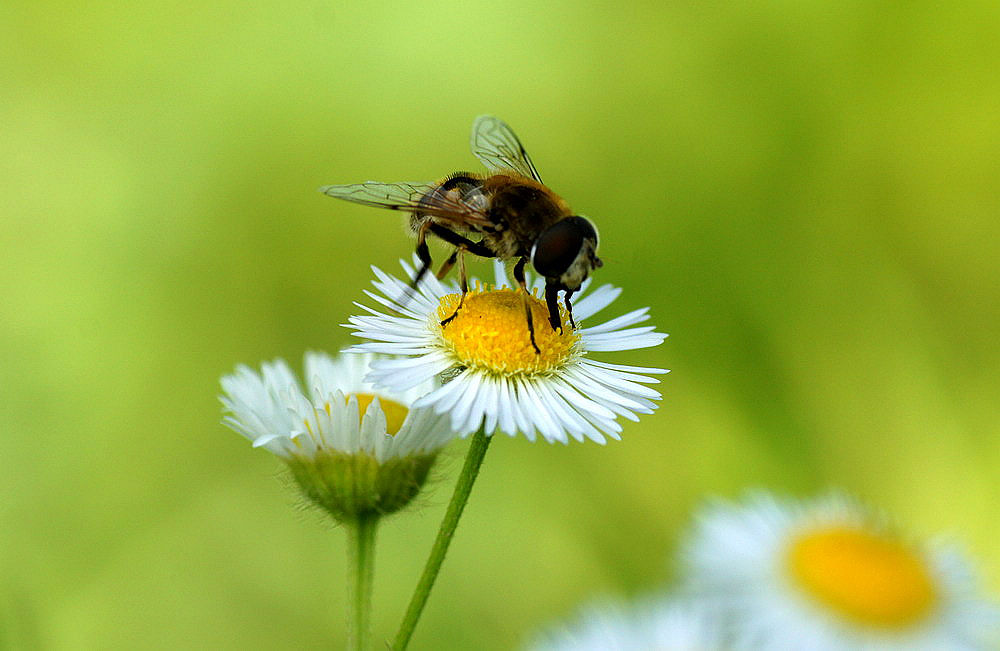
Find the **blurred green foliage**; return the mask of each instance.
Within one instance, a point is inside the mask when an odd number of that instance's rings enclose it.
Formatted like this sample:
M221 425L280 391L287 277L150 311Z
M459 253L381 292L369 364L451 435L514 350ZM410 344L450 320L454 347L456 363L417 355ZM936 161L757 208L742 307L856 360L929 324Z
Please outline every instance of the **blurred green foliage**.
M837 485L883 507L918 535L952 532L979 558L992 588L1000 587L1000 374L999 76L1000 7L995 2L503 3L473 7L446 3L87 3L6 1L0 5L0 433L0 644L18 648L326 648L343 640L345 535L298 506L294 492L275 478L280 464L219 424L218 377L237 365L282 356L298 364L305 349L335 350L350 342L342 324L370 280L369 263L390 269L413 249L395 215L333 201L316 193L318 185L366 180L429 180L458 169L477 169L466 143L474 115L494 112L516 128L549 185L600 225L605 266L597 279L625 287L617 311L651 305L655 324L673 336L661 348L600 358L669 368L661 411L626 427L622 443L555 446L505 438L493 446L413 645L415 649L503 649L597 593L640 594L670 581L669 558L692 507L707 494L733 495L752 485L803 495ZM391 637L415 582L466 446L452 446L420 508L392 517L380 532L375 595L377 633Z

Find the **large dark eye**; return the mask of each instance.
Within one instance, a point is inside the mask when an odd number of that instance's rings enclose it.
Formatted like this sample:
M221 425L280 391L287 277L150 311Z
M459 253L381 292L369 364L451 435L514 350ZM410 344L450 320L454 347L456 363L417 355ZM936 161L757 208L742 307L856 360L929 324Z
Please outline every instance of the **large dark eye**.
M532 250L532 263L537 272L545 277L556 278L565 273L577 258L587 238L593 240L595 245L597 237L595 229L586 218L574 216L563 219L541 233Z

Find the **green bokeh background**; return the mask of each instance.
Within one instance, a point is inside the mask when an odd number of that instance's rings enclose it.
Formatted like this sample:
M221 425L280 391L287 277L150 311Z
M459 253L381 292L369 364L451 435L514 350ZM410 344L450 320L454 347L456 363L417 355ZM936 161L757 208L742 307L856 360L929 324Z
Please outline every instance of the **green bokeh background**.
M802 496L839 486L887 510L918 536L951 532L978 559L990 588L1000 588L1000 363L1000 233L999 4L986 2L561 3L161 3L5 2L0 15L0 644L17 648L317 648L343 644L345 535L300 505L273 458L219 424L218 378L236 365L282 356L298 365L305 349L337 350L351 341L343 324L370 280L369 263L389 269L412 250L396 215L336 202L315 192L323 183L429 179L478 165L467 150L468 128L477 113L496 113L516 128L549 185L600 225L605 266L598 278L626 288L614 311L650 305L656 326L673 336L660 348L599 358L671 368L659 412L625 428L622 442L560 446L505 438L495 441L412 648L506 649L596 594L641 595L669 582L676 539L701 498L762 487ZM451 446L419 508L390 519L380 532L375 600L378 637L390 637L414 585L466 447Z

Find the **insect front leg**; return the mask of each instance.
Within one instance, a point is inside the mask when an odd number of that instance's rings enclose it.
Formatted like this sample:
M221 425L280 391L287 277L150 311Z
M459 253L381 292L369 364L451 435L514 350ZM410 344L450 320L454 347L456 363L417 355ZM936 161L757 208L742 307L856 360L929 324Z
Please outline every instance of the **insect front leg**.
M531 296L527 289L524 268L527 261L527 257L521 257L515 265L513 269L513 274L522 291L522 300L525 310L526 318L530 340L536 354L540 354L540 351L535 340L532 311L530 302Z
M562 325L558 309L558 299L559 285L555 282L550 280L546 282L545 293L546 302L549 313L549 322L554 331L561 330ZM567 296L567 306L568 304L568 294Z
M466 249L465 245L459 245L451 258L457 257L459 272L459 280L461 291L459 303L453 314L440 322L443 327L456 318L464 303L464 300L468 291L468 280L464 257Z
M573 318L572 307L570 299L575 290L566 290L564 296L564 301L568 314L569 321L572 328L576 330L576 326Z

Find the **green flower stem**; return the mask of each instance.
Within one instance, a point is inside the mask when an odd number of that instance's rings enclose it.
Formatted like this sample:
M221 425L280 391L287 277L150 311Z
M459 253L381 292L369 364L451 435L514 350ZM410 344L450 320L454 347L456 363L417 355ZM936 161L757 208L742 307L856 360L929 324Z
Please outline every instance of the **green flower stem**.
M347 523L349 533L348 550L348 648L360 651L366 651L371 648L372 633L371 628L371 614L374 567L375 536L379 515L372 513L360 515L354 520Z
M453 495L441 524L435 541L421 577L411 599L408 608L392 646L395 651L402 651L407 647L434 583L469 496L492 437L486 436L482 429L473 436L462 470L455 487Z

